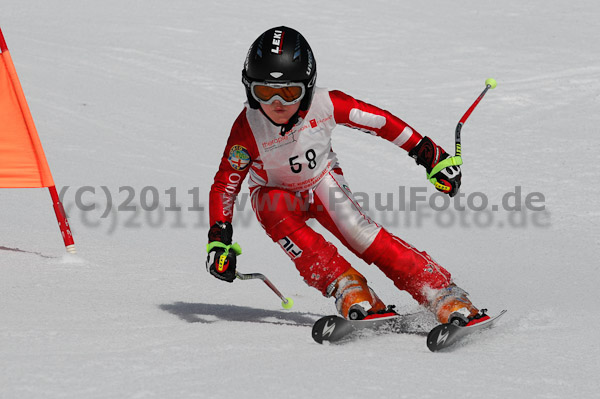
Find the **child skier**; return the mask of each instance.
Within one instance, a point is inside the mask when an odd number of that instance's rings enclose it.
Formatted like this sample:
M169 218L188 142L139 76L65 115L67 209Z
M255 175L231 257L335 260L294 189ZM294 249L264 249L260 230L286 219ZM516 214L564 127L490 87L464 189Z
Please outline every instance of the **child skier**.
M331 135L335 126L341 124L379 136L402 148L429 172L449 155L428 137L424 137L400 119L388 112L338 91L329 91L315 86L317 73L315 59L308 43L300 33L284 26L270 29L258 37L248 51L242 75L247 97L245 107L233 125L220 165L210 192L210 222L207 269L214 277L231 283L235 278L236 256L240 253L239 246L232 244L233 229L231 224L235 199L247 174L254 212L265 231L288 255L307 284L317 289L326 297L334 297L337 309L343 317L351 319L371 318L392 312L367 284L366 278L338 253L337 248L305 223L310 218L315 218L348 248L368 264L374 264L400 289L409 292L413 298L433 312L441 324L454 320L463 325L472 324L489 318L471 303L466 292L453 283L450 273L432 259L427 253L419 251L371 220L362 210L353 197L331 146ZM442 190L451 196L457 194L461 181L461 173L458 165L440 170L435 176Z

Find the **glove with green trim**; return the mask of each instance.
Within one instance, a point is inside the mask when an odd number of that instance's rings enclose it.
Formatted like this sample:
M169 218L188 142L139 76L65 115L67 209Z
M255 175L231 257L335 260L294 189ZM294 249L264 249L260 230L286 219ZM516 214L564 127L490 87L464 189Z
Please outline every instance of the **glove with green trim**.
M455 196L460 188L462 175L460 167L462 160L460 156L450 157L441 147L437 145L428 137L424 137L408 154L415 159L417 164L422 165L426 168L428 180L434 185L436 189L447 194L451 197Z
M237 243L232 243L233 228L229 222L217 222L209 229L209 242L207 245L207 250L208 254L206 262L207 271L218 279L229 282L233 282L236 277L236 257L242 253L241 248Z

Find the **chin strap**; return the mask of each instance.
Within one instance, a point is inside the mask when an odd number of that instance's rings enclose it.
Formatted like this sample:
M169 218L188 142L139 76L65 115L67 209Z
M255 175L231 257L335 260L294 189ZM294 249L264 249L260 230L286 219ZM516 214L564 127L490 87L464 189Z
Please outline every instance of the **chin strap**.
M278 125L281 127L280 132L281 137L285 136L289 131L291 131L295 124L298 122L299 118L298 112L296 112L288 122L287 124L283 125Z
M280 127L280 134L282 137L286 135L289 131L291 131L293 127L297 124L299 120L303 119L305 112L304 112L302 118L300 115L301 111L296 112L290 119L287 124L280 124L276 123L266 114L262 108L263 107L259 107L260 112L274 125Z

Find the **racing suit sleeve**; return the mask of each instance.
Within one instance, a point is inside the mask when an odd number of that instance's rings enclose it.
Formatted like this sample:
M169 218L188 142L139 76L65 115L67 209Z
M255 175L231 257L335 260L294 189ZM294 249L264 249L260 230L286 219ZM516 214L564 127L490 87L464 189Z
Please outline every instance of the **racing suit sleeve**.
M422 138L420 134L406 123L389 112L381 109L375 106L356 99L340 91L329 91L330 97L334 107L334 116L336 123L361 130L383 138L408 151L414 148Z
M253 136L245 115L245 109L238 117L233 125L217 172L209 194L209 206L210 224L211 226L218 221L223 222L232 222L233 214L235 200L250 169L250 165L257 155L252 149L256 147Z

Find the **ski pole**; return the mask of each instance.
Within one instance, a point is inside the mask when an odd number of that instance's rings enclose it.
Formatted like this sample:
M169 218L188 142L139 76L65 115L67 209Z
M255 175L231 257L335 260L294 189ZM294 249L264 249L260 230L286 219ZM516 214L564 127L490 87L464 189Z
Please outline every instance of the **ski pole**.
M462 117L457 125L455 132L455 144L456 152L455 156L447 158L437 164L427 176L437 189L442 191L446 191L450 190L450 187L444 185L433 178L438 172L447 167L454 166L458 166L462 165L461 148L461 131L462 127L473 111L482 99L489 89L493 89L498 85L494 78L490 78L485 81L486 87L480 95Z
M486 87L480 95L462 117L457 125L455 132L456 156L459 157L461 156L461 131L462 127L473 111L485 95L489 89L493 89L497 86L497 82L492 78L488 78L485 82Z
M252 273L246 274L240 273L236 271L236 278L243 280L261 279L282 301L281 305L285 309L291 309L294 304L292 298L286 298L271 282L266 276L260 273Z

